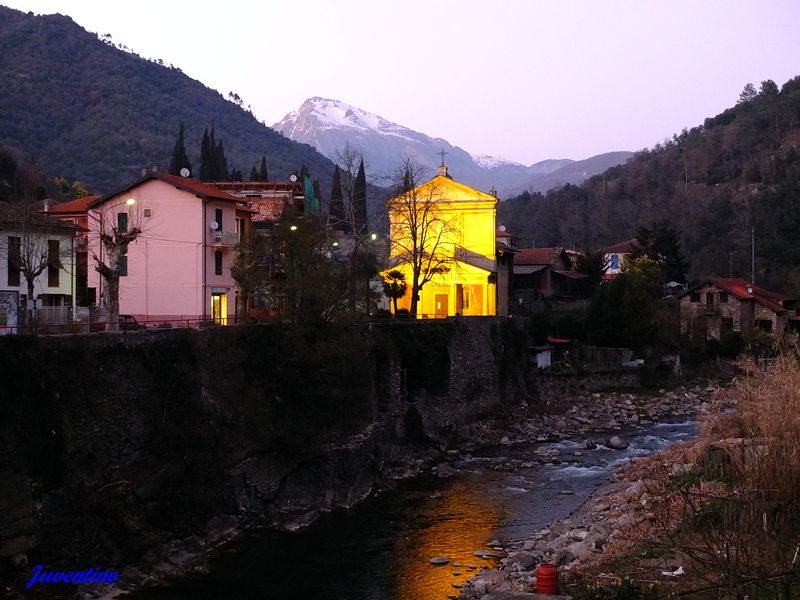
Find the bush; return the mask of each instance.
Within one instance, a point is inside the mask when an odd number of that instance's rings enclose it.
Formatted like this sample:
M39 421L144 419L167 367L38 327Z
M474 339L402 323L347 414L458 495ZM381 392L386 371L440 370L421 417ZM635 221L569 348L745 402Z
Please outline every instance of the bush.
M643 587L641 583L627 576L618 579L612 586L603 586L599 584L593 584L578 592L575 596L576 600L656 600L658 597L657 591L654 585Z
M744 337L740 332L730 331L722 335L718 350L718 356L734 358L742 354L745 348L746 344Z

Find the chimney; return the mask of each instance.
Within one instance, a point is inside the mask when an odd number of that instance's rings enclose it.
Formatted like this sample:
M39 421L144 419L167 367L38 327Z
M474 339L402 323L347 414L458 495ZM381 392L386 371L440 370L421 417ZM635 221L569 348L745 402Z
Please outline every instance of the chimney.
M157 173L159 169L158 165L154 165L152 168L152 173Z
M142 167L141 172L141 176L143 176L143 177L147 175L147 169L146 167Z

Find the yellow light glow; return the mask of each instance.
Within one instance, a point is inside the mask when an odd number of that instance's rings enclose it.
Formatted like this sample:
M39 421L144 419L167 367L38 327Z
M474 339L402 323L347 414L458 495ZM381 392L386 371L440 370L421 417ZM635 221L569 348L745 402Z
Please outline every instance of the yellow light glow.
M474 549L485 549L500 521L500 514L497 507L474 493L467 482L458 482L451 488L443 491L443 498L427 503L422 510L428 515L449 515L446 519L434 519L431 526L414 530L410 534L397 540L395 550L398 554L415 558L404 562L397 574L398 598L415 598L421 600L439 600L450 597L455 591L452 583L462 584L469 578L477 574L481 567L495 567L496 559L482 559L474 555ZM452 562L443 568L429 564L430 557L448 555ZM462 563L460 567L453 566L454 561ZM471 564L478 568L468 568Z
M376 233L372 233L370 236L371 240L374 241L377 239L378 235Z
M133 198L128 198L125 203L126 205L131 206L135 204L136 204L136 200Z
M432 269L433 275L418 295L417 316L426 318L454 316L490 316L496 314L496 288L489 276L497 270L495 256L496 198L448 178L439 176L389 202L390 231L392 267L404 273L408 284L405 297L398 300L398 309L410 309L412 268L405 256L414 245L411 235L415 224L428 222L425 239L418 239L428 253L435 252L446 263Z
M295 225L291 225L290 228L291 231L295 231L299 228Z

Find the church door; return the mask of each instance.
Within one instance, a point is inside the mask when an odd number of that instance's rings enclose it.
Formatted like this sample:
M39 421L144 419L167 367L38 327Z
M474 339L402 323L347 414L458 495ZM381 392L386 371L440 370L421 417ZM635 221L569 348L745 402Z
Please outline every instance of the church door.
M448 294L435 294L435 314L437 318L442 318L447 317L448 313L448 309L449 299Z

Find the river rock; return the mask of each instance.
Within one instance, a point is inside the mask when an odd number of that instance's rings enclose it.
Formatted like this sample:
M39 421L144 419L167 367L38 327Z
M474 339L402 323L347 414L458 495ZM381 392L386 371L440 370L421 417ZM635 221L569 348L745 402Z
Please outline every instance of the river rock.
M428 560L432 565L439 566L448 564L450 562L450 558L447 556L437 556Z
M629 444L620 437L615 435L610 437L607 441L606 445L610 448L615 449L626 449Z

